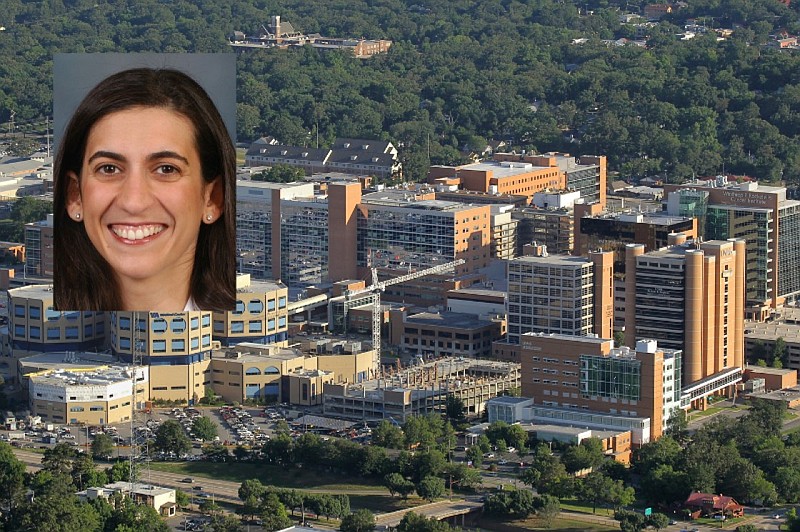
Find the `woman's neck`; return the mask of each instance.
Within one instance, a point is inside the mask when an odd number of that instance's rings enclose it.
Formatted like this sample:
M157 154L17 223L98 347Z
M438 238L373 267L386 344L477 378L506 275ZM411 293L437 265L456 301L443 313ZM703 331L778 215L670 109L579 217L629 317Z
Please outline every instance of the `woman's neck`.
M188 277L182 282L178 280L167 282L163 280L143 280L119 279L118 283L122 297L123 310L132 311L144 311L177 312L183 311L190 297L189 288L189 281Z

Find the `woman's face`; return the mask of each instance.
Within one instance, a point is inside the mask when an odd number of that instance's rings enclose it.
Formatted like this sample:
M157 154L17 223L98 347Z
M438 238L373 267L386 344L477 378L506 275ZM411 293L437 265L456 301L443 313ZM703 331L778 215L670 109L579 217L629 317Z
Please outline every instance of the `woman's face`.
M72 219L83 222L90 241L113 269L120 282L162 280L167 283L174 283L186 276L187 283L193 267L196 244L201 223L213 223L221 215L220 178L211 183L204 182L192 122L183 115L161 107L137 107L109 114L95 123L88 136L80 176L70 173L68 213ZM181 289L173 284L164 287Z

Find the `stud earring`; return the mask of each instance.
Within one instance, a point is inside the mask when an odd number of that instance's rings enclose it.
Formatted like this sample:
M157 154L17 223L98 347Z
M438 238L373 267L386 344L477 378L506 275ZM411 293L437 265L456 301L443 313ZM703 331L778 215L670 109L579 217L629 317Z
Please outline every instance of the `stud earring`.
M211 214L208 214L206 217L207 221L211 221L213 217Z
M80 220L81 218L81 213L79 212L75 214L75 218L76 220Z

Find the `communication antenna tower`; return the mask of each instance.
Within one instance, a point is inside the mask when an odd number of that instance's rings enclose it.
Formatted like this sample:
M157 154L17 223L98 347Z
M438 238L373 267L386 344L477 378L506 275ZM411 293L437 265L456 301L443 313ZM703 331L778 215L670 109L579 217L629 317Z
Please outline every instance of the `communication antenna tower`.
M131 312L132 340L132 388L130 426L131 440L129 462L129 478L131 494L133 492L135 483L139 480L145 478L150 482L149 450L149 439L146 422L147 418L145 410L144 398L139 392L140 383L137 379L141 372L143 376L145 341L145 328L149 320L141 317L141 312Z

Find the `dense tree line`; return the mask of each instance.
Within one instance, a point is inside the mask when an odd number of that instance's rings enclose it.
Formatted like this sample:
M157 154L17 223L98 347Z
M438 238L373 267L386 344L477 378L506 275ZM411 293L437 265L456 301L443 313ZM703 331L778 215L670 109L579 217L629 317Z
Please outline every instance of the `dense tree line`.
M153 508L133 503L130 499L115 495L107 502L100 498L82 503L74 493L89 487L102 486L112 481L128 480L128 464L122 462L105 471L96 470L90 455L77 452L71 445L61 444L45 451L42 461L42 469L33 474L26 473L24 464L15 457L10 445L0 442L0 497L3 501L4 510L0 519L1 529L11 531L108 532L126 530L145 530L157 532L164 532L170 529Z
M487 139L507 140L514 149L608 154L611 167L626 177L660 175L673 180L723 171L751 175L767 180L800 181L800 56L763 47L769 35L781 30L800 33L795 2L789 7L771 0L703 0L677 12L649 32L647 48L610 46L600 40L634 35L632 27L619 23L620 8L640 6L645 2L559 2L555 0L428 0L421 9L414 0L304 2L300 0L171 1L137 0L31 2L12 0L5 3L0 36L0 122L6 122L14 109L20 127L51 113L52 55L57 52L230 52L226 38L235 30L258 35L270 15L278 14L305 32L325 35L393 39L391 52L362 61L342 52L263 50L238 55L238 132L241 141L271 134L287 144L328 145L337 136L391 139L399 148L409 177L422 178L429 164L453 164L464 160L460 149L478 147ZM674 37L688 17L703 18L710 25L736 28L732 37L720 42L712 32L684 42ZM577 37L590 39L582 45L572 43Z

